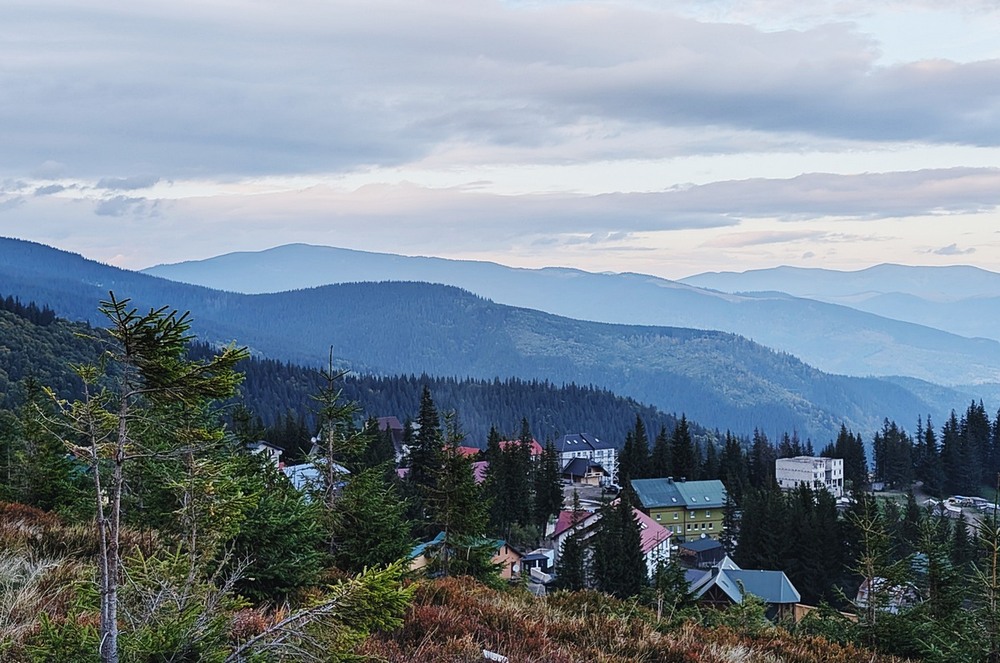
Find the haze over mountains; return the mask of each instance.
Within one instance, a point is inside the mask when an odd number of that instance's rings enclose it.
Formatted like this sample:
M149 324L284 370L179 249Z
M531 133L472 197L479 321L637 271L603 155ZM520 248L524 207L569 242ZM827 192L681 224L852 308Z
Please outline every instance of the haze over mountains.
M958 267L951 271L920 271L925 268L875 269L847 284L839 284L836 272L782 268L753 274L748 286L740 287L740 275L706 275L677 282L641 274L596 274L568 268L518 269L492 263L403 256L300 244L293 244L258 252L231 253L206 260L155 266L143 272L166 278L235 292L263 293L355 281L407 280L458 286L499 303L530 308L577 319L626 324L661 325L718 330L744 335L769 347L789 353L826 372L858 376L905 376L947 385L1000 382L1000 346L998 332L969 334L993 339L967 338L940 325L914 324L917 314L896 316L879 314L893 300L902 308L904 299L917 297L923 288L941 300L950 292L1000 293L1000 274ZM989 326L984 317L959 314L966 300L944 302L937 315L920 299L915 308L925 310L925 317L953 322L952 327L977 328ZM861 289L881 297L862 306L850 300ZM872 291L882 280L900 296ZM994 301L1000 318L1000 298L976 302L984 310ZM824 293L830 301L804 298L807 291ZM720 290L770 291L734 295ZM819 272L813 282L799 274ZM792 293L775 292L780 287Z
M96 304L111 289L142 307L167 305L192 312L196 332L208 342L236 341L267 357L322 366L332 344L337 357L356 370L386 374L415 373L486 378L513 376L598 385L671 412L682 413L707 426L749 434L756 426L771 434L794 430L819 442L830 440L842 422L868 435L886 416L912 427L919 415L932 414L938 421L949 409L965 407L970 393L915 382L905 387L892 381L825 374L790 355L768 349L743 337L715 331L588 322L495 303L453 287L420 283L352 283L271 294L245 295L183 284L103 265L45 246L14 240L0 240L0 279L5 293L47 304L64 316L101 323ZM922 390L935 394L932 400L919 394Z
M753 291L781 291L791 295L839 304L891 318L922 324L965 336L1000 340L1000 274L970 266L911 266L884 264L852 272L812 268L782 267L742 272L711 272L696 275L680 280L688 284L729 293Z

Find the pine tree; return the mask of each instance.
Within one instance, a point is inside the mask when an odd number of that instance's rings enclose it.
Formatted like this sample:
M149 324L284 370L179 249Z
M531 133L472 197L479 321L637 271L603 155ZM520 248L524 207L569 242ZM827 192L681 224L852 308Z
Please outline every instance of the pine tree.
M552 441L547 441L535 472L535 507L534 512L539 530L543 535L550 519L557 516L563 507L563 494L560 476L559 456Z
M583 511L581 507L578 492L574 490L572 505L572 521L574 529L565 539L560 552L557 579L557 585L562 589L577 591L588 586L586 566L587 547L581 530L576 529L576 524L583 518Z
M682 415L671 437L671 458L676 479L687 478L692 479L697 476L698 468L698 461L686 417Z
M660 430L656 437L651 454L650 465L650 476L653 478L665 478L672 475L669 440L670 439L665 426L661 426Z
M440 418L429 389L425 385L421 397L419 414L409 454L410 471L407 479L421 490L433 490L443 459L443 439Z
M639 595L648 582L647 568L642 553L639 527L634 517L631 505L624 499L619 499L616 503L602 507L602 515L596 526L596 531L593 537L593 574L597 588L620 598L626 598Z
M184 357L190 337L190 316L163 308L140 314L127 299L119 300L111 292L108 301L102 302L100 309L110 322L105 365L78 366L77 371L85 386L84 400L74 404L67 414L67 424L77 431L82 443L74 448L75 455L89 464L94 481L99 555L101 661L108 663L117 663L119 656L118 594L122 564L120 548L126 465L141 452L142 432L155 429L150 425L160 414L167 418L156 423L164 430L172 430L170 416L176 416L178 409L196 408L208 400L229 398L241 380L232 368L249 354L246 350L229 347L207 362L191 362ZM110 373L112 387L101 387L103 367Z

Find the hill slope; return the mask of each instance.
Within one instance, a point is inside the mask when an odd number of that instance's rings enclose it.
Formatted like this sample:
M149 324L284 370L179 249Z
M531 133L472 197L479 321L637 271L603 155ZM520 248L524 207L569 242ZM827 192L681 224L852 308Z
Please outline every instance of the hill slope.
M207 260L153 267L146 273L232 291L269 292L355 281L419 281L457 286L500 303L530 308L577 319L623 324L664 325L725 331L744 335L772 348L789 352L823 371L858 376L900 374L946 385L1000 381L1000 343L963 337L936 329L881 316L876 305L870 311L773 292L750 295L729 294L640 274L596 274L573 269L551 268L536 270L508 268L494 263L392 255L296 244L254 253L232 253ZM799 277L797 273L773 277L773 288L745 287L741 290L773 290ZM883 277L877 272L869 280L876 281Z
M55 249L8 240L0 243L0 279L13 295L46 303L64 315L98 321L97 302L111 288L142 306L170 305L193 313L196 331L206 340L224 342L235 339L265 356L313 365L322 365L332 344L336 355L358 370L383 374L422 373L491 379L497 376L597 385L671 412L684 413L705 425L747 433L758 427L771 434L793 430L822 442L832 437L843 421L860 432L872 430L887 416L905 424L928 412L939 418L950 408L964 406L968 397L955 391L953 403L927 403L902 386L871 378L852 378L825 374L786 354L775 352L737 335L680 328L613 325L579 321L520 308L502 306L453 287L416 283L347 284L267 295L239 295L175 283L98 264Z

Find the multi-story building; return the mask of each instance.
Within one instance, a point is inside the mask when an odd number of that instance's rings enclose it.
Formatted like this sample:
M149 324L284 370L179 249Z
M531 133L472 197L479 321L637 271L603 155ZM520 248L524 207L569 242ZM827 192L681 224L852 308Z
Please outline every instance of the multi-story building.
M601 441L597 436L581 433L562 436L555 441L555 448L560 457L560 463L562 468L574 459L581 458L597 463L606 471L609 483L617 483L618 455L617 449L609 443Z
M836 499L843 495L844 487L844 468L843 459L805 456L789 458L776 459L775 470L776 481L783 490L791 490L802 484L809 486L814 489L826 488Z
M683 540L702 538L718 539L723 530L723 519L726 494L724 485L718 480L696 481L675 480L671 477L664 478L632 480L631 485L641 504L641 509L655 521Z

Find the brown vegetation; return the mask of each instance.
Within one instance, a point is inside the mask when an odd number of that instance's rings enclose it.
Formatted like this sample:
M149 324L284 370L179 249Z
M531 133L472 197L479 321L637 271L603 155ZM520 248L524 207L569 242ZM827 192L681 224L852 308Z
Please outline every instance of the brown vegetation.
M557 593L539 599L519 590L497 592L467 578L445 578L420 584L402 629L372 637L361 648L360 653L391 662L427 661L448 662L483 660L483 649L506 656L511 663L539 661L558 663L585 661L596 663L654 662L659 663L742 663L787 661L796 663L901 661L848 646L837 645L821 638L792 635L777 626L756 637L727 626L708 628L691 619L678 628L657 624L654 613L632 602L624 602L596 592Z

